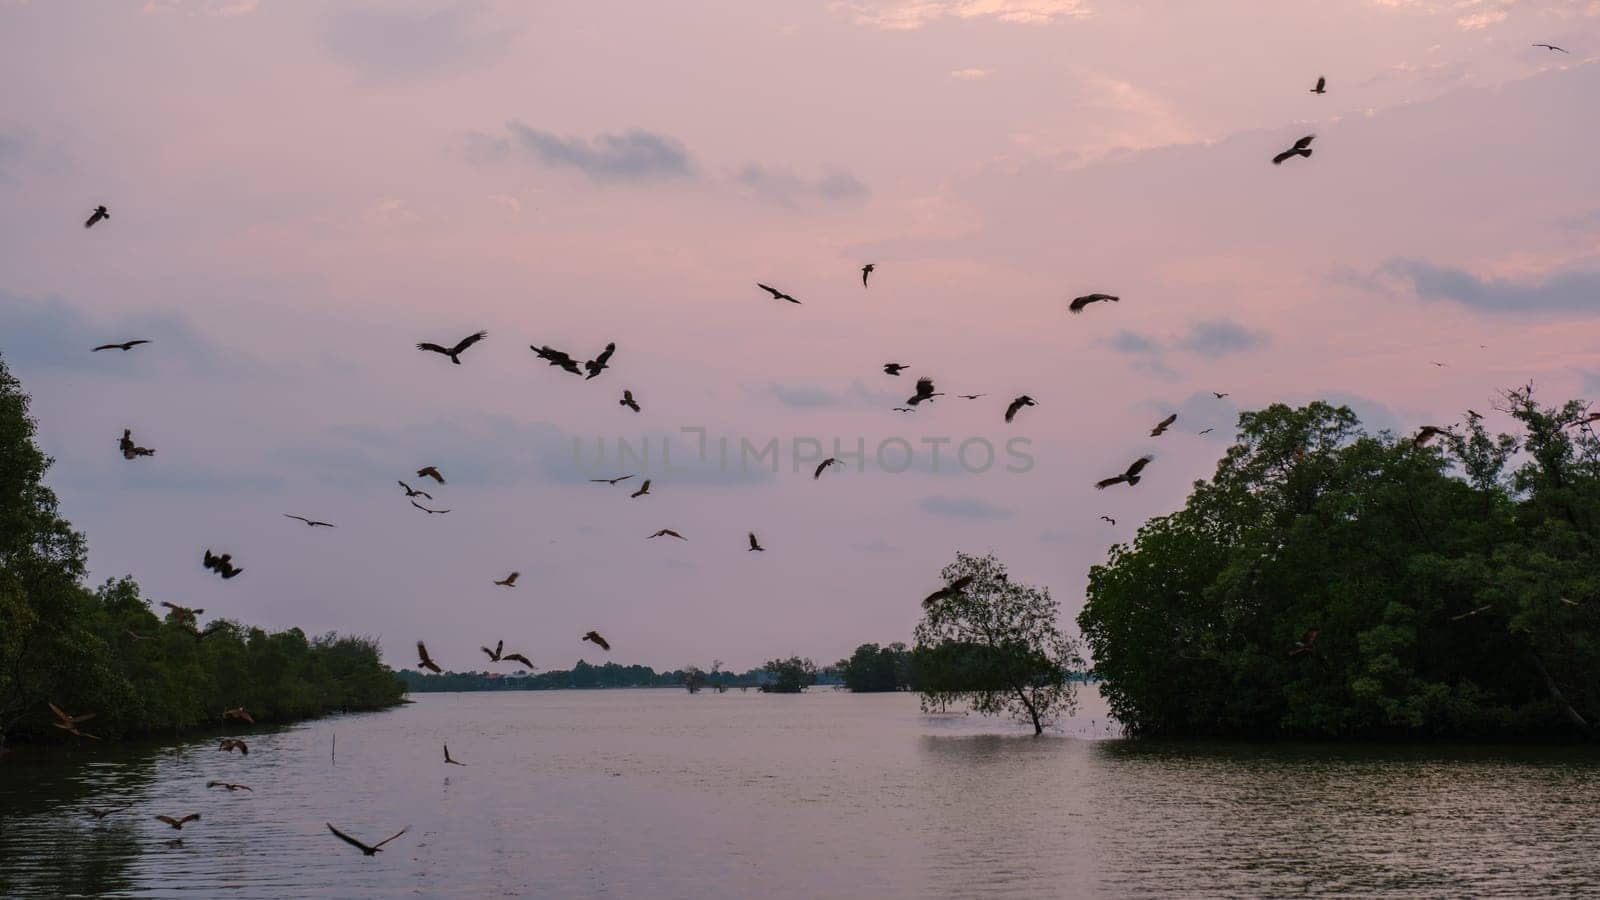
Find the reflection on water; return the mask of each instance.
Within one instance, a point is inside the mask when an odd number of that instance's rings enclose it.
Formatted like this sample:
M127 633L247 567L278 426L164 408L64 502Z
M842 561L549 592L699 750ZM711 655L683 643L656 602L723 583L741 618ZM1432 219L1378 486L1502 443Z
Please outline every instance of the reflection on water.
M1038 738L990 719L921 715L912 695L851 695L822 691L796 697L668 691L425 695L393 712L326 720L252 736L249 757L219 753L211 740L174 747L77 750L72 758L19 756L0 766L0 896L379 897L397 896L682 897L1000 897L1305 894L1459 896L1600 894L1600 757L1585 749L1473 749L1139 744L1103 739L1105 708L1090 693L1082 717L1062 723L1069 737ZM327 834L324 821L373 841L410 824L413 830L370 860ZM179 835L150 817L190 812L204 816ZM136 806L96 824L83 810L124 804ZM249 784L255 792L206 791L211 778ZM440 745L447 740L466 768L443 766Z

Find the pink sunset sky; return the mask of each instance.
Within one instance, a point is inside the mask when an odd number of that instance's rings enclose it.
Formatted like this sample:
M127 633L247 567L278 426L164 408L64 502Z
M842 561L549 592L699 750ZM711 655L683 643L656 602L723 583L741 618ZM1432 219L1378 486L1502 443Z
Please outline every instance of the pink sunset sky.
M65 514L88 535L93 579L133 574L149 595L257 625L381 635L391 663L410 664L419 637L446 668L480 668L479 644L502 638L547 669L603 655L577 638L597 628L623 663L746 667L792 653L831 663L861 642L908 640L923 598L957 550L997 553L1019 580L1048 586L1071 624L1090 568L1147 517L1173 511L1226 447L1238 410L1321 398L1350 404L1375 431L1446 423L1531 379L1548 401L1598 393L1600 1L1343 0L1314 3L1039 0L316 3L239 0L0 1L0 351L31 394ZM675 465L694 461L691 429L786 447L779 471L654 470L651 497L592 483L572 463L572 440L671 438ZM869 447L898 436L918 450L911 471L795 471L787 447L795 436ZM588 382L543 365L527 346L547 343L586 359L616 341L611 370ZM412 510L394 482L428 463L446 472L438 517ZM949 447L977 437L1001 450L991 472L952 469ZM480 328L490 333L456 365L413 348L422 339L448 344ZM1142 484L1096 493L1091 483L1153 452ZM203 548L232 552L246 575L224 583L198 565ZM895 412L924 374L949 394L909 415ZM1029 439L1030 472L1006 473L1005 441ZM1315 156L1273 167L1272 155L1313 132ZM115 450L123 427L158 455L128 463ZM1124 298L1069 316L1066 301L1094 290ZM87 349L132 337L155 342L125 355ZM1004 424L1005 402L1025 392L1040 403ZM284 512L335 521L337 530L303 528ZM756 281L789 290L803 306L772 301ZM950 438L936 474L924 438ZM81 222L101 202L113 218L86 232ZM1147 431L1173 410L1179 422L1160 439ZM617 405L623 387L639 397L639 415ZM688 542L644 539L665 526ZM753 529L769 552L744 552ZM514 591L490 582L519 569Z

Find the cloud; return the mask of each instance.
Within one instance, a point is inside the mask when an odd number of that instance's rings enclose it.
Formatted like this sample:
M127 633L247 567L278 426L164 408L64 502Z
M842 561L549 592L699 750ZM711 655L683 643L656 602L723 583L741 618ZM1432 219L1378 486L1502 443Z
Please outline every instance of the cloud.
M1591 396L1600 396L1600 371L1582 369L1578 372L1580 379L1580 390L1585 394Z
M1125 329L1120 331L1110 339L1109 344L1116 352L1128 355L1159 355L1163 349L1159 341L1153 338Z
M786 207L797 207L813 201L825 203L845 203L858 201L868 196L867 186L843 169L829 169L815 179L804 178L787 171L749 163L734 176L735 183L759 199Z
M894 554L900 552L898 547L880 538L877 538L869 541L850 544L851 549L861 553L874 554Z
M380 225L408 225L417 224L423 221L422 217L398 198L384 198L366 210L363 217L371 224Z
M771 394L786 406L797 408L822 408L839 406L842 402L839 396L824 389L810 386L786 386L774 382L770 386Z
M323 38L327 49L339 60L376 78L402 79L445 70L498 53L510 42L511 31L486 29L480 25L480 3L461 3L433 12L404 11L385 7L342 8L330 18Z
M255 12L259 6L259 0L148 0L140 10L140 15L148 15L174 13L182 10L191 15L198 14L222 18L229 18Z
M638 129L586 138L582 137L564 137L514 121L506 122L510 140L490 138L486 143L480 135L468 151L492 159L503 158L514 151L535 162L551 167L576 169L595 181L604 182L683 179L693 176L696 167L683 143L673 137Z
M995 70L991 68L970 67L953 70L949 73L950 77L960 80L978 80L986 78L993 74Z
M1215 358L1261 348L1270 340L1265 332L1248 329L1228 319L1218 319L1193 323L1188 334L1178 339L1174 347L1207 358Z
M899 404L904 397L898 393L871 390L860 379L854 379L847 390L837 391L814 385L769 382L763 394L771 396L787 407L798 409L817 409L849 406L865 408L886 409ZM911 390L908 385L906 394Z
M181 314L164 310L134 311L105 322L91 320L75 307L58 298L34 300L0 291L0 351L12 368L22 370L58 370L96 373L136 379L177 364L190 372L215 373L220 366L207 345ZM136 348L125 355L122 351L89 352L97 345L134 339L149 339L153 344Z
M510 212L514 216L520 216L522 209L522 204L519 198L505 194L493 194L488 197L489 201L498 205Z
M920 509L929 514L945 517L977 520L1006 518L1012 515L1011 511L991 504L978 498L963 498L935 495L922 498L917 504Z
M1438 266L1418 260L1394 259L1383 264L1375 274L1405 281L1419 298L1427 301L1448 300L1481 311L1512 314L1536 311L1594 310L1600 291L1600 273L1572 272L1555 274L1538 283L1520 283L1500 278L1481 278L1463 270Z
M858 24L890 30L909 30L919 28L945 17L964 20L990 18L1006 23L1044 25L1065 19L1089 17L1093 13L1086 0L852 0L832 4L835 9L847 11Z

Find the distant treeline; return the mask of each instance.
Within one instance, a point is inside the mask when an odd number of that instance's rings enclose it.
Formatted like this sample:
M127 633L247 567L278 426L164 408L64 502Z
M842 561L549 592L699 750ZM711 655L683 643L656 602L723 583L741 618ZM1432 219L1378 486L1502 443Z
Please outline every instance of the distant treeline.
M447 672L443 674L427 674L402 669L398 674L408 690L416 693L516 690L548 690L605 688L684 687L692 683L698 688L758 688L775 683L776 676L765 667L738 673L719 670L702 671L694 667L658 672L649 666L606 663L597 666L581 660L572 669L547 671L531 674L508 674L485 672ZM837 679L818 674L818 683L837 683Z
M852 692L1000 690L1000 671L1006 662L1003 656L983 646L951 641L946 641L930 647L908 648L904 643L896 642L886 646L870 643L859 646L850 658L840 660L828 670L837 674L842 684ZM1089 679L1085 673L1068 673L1068 681L1081 682ZM1014 664L1026 657L1013 654L1011 659Z
M41 480L51 461L37 448L25 394L0 360L0 750L8 740L83 740L52 726L51 703L73 716L94 715L79 727L103 740L221 724L223 710L242 707L259 722L288 721L340 710L374 710L400 702L403 686L381 662L376 641L331 635L310 639L297 629L272 633L221 619L202 624L192 615L176 611L160 620L131 579L112 580L93 592L84 586L86 542L59 514L56 496Z

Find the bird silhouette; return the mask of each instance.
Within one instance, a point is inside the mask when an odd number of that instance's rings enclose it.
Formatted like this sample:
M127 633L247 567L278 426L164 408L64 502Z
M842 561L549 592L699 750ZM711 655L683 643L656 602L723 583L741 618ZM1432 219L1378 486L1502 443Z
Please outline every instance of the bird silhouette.
M444 761L447 764L451 764L465 767L465 764L452 758L447 744L443 745Z
M1424 425L1412 439L1413 446L1420 448L1427 445L1431 440L1439 435L1449 433L1449 429L1444 427Z
M1320 75L1314 88L1310 89L1310 92L1317 94L1326 94L1326 78L1321 76Z
M894 407L892 411L907 413L911 413L917 411L913 408L909 407Z
M1309 145L1314 139L1315 135L1308 135L1301 138L1289 149L1276 155L1272 160L1274 165L1280 165L1288 159L1298 156L1310 158L1313 152Z
M230 793L241 790L253 793L253 789L246 785L218 780L211 780L207 782L207 788L220 787L227 789Z
M201 815L197 813L191 813L180 818L176 818L166 815L158 815L154 816L155 819L168 825L175 830L181 830L186 823L193 821L197 821L201 819Z
M1474 616L1492 609L1492 604L1486 604L1467 612L1450 617L1450 621L1459 621Z
M1199 435L1204 435L1212 432L1215 430L1214 427L1209 427L1196 433Z
M1138 484L1141 479L1140 472L1153 460L1153 456L1147 455L1141 457L1131 464L1125 472L1117 476L1099 481L1095 485L1098 490L1120 483L1125 483L1131 486Z
M75 715L70 715L54 704L47 701L47 705L58 721L50 723L55 727L75 736L96 741L102 740L96 736L80 731L77 726L94 718L96 714L92 712Z
M750 532L748 536L749 544L748 552L765 552L765 548L760 544L754 532Z
M590 479L591 483L606 483L613 486L622 481L635 477L634 473L609 479L604 478Z
M151 340L140 339L119 343L111 343L102 345L92 348L91 352L96 352L113 349L118 349L124 351L128 351L136 346L151 343Z
M245 722L247 724L255 724L255 721L249 712L243 707L237 707L224 710L223 715L224 719L233 719Z
M410 502L414 507L431 515L434 514L446 514L450 512L450 509L434 509L421 505L414 500Z
M111 814L129 809L132 806L123 806L108 808L89 807L85 810L96 820L102 820Z
M671 537L683 540L687 540L684 536L672 529L663 528L646 538L651 539L662 537Z
M429 342L423 342L416 345L417 349L441 354L447 356L456 366L461 364L459 355L467 349L486 337L487 331L480 331L463 339L452 347L448 348Z
M292 514L282 514L286 517L301 521L309 527L336 527L334 524L322 521L309 519L305 517Z
M1018 411L1025 407L1029 407L1037 405L1035 401L1028 395L1021 395L1016 398L1007 406L1004 417L1005 421L1009 424L1013 421Z
M442 670L431 658L423 641L419 640L416 644L419 659L418 666L419 669L426 669L436 674L441 674Z
M520 577L520 572L514 571L503 579L495 580L494 584L499 586L514 587L518 578Z
M223 622L213 622L203 631L197 628L193 622L182 622L179 627L194 637L197 643L201 642L206 638L225 629Z
M194 621L197 616L204 614L205 608L188 608L166 601L161 601L159 605L170 610L174 621ZM208 569L212 566L208 564Z
M492 662L497 662L501 659L503 647L503 639L497 642L496 647L492 650L485 646L479 648L489 657Z
M1531 46L1557 52L1568 53L1568 51L1558 46L1546 43L1536 43ZM101 210L105 209L102 206Z
M1232 395L1230 393L1222 392L1217 392L1213 391L1212 393L1216 399L1223 399Z
M420 478L425 477L431 478L441 485L446 483L442 473L434 466L429 465L421 468L416 471L416 476Z
M248 756L249 752L249 748L245 741L237 739L225 738L220 741L218 748L219 752L231 752L235 750L239 751L242 756Z
M1430 364L1436 367L1448 367L1448 364L1443 362L1433 361L1429 360Z
M155 450L137 446L131 437L131 429L125 429L123 434L119 441L119 449L123 457L129 461L140 457L151 456L155 455Z
M527 669L531 671L536 668L524 654L518 653L509 653L504 655L500 661L505 662L520 662Z
M943 396L942 392L934 393L934 381L926 376L918 379L916 386L916 393L905 401L907 405L914 407L925 401L930 401L937 396Z
M1156 437L1162 435L1177 419L1177 414L1173 413L1156 424L1150 433L1150 437Z
M413 498L417 496L421 496L431 500L433 499L432 495L424 491L412 489L409 485L402 481L396 481L405 491L408 498Z
M830 466L837 465L838 463L837 459L831 457L822 461L816 468L814 472L814 480L819 479L823 471Z
M581 640L593 643L605 651L609 651L611 648L609 642L600 635L597 631L591 630L582 636Z
M640 407L633 397L631 390L624 390L622 399L619 401L619 405L626 406L636 413L640 411Z
M1319 628L1311 628L1306 631L1301 639L1295 643L1293 647L1287 654L1291 657L1299 656L1310 652L1320 632Z
M630 499L639 497L648 494L650 490L651 482L650 478L641 483L641 487L630 495Z
M767 285L758 283L758 287L767 292L775 299L780 300L785 300L794 304L799 304L802 302L788 294Z
M975 400L987 396L987 394L963 394L957 396L962 399Z
M546 360L549 365L560 368L572 374L580 375L584 374L578 362L565 352L546 346L530 345L530 349L534 351L540 358Z
M1116 520L1113 518L1102 514L1099 518L1104 521L1113 526L1117 525L1116 524Z
M875 269L875 264L870 263L864 265L861 269L863 287L866 288L868 285L868 279L870 275Z
M616 344L612 342L607 344L605 348L595 359L587 361L584 365L587 372L586 381L595 378L608 367L608 362L616 348Z
M1119 296L1102 293L1092 293L1074 298L1069 305L1069 311L1075 314L1080 313L1088 306L1097 302L1120 302Z
M85 221L84 226L86 229L92 227L99 222L110 217L106 206L99 204L93 211L90 217Z
M943 587L928 595L921 603L925 608L929 608L939 601L955 596L965 590L974 580L974 576L966 575L949 582Z
M203 567L210 570L214 571L224 579L231 579L242 573L242 568L235 567L231 561L232 557L230 553L215 555L208 548L203 553Z
M389 837L375 844L369 845L339 830L329 823L325 823L332 834L341 840L359 849L367 856L374 856L382 849L384 845L407 833L409 826Z
M909 366L905 364L893 363L887 363L883 365L883 371L887 374L893 376L897 376Z

